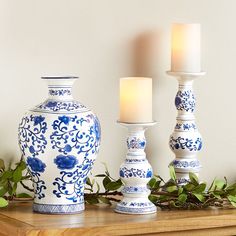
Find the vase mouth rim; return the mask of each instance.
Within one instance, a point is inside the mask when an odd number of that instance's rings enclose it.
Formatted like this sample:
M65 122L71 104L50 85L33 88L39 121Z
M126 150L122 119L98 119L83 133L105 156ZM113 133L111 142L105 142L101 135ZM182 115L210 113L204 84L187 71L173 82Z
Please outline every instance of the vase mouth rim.
M54 79L77 79L80 77L74 76L42 76L41 79L44 79L46 80L49 79L47 80L51 79L49 80Z

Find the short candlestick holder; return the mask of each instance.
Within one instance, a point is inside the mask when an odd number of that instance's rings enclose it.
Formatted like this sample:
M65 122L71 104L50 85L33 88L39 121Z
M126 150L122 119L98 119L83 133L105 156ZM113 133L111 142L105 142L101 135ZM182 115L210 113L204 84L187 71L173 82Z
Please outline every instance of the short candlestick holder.
M145 145L146 147L145 130L150 126L156 124L156 122L144 123L125 123L117 121L122 125L128 128L128 132L127 143L128 150L125 161L120 167L120 177L125 186L122 191L124 198L116 205L115 211L119 213L130 214L150 214L156 212L156 207L148 198L150 191L147 186L147 184L151 178L153 174L152 168L147 159L146 160Z
M202 139L201 135L196 127L194 114L195 108L195 102L196 102L192 87L194 79L199 77L205 75L205 72L194 73L174 72L169 71L167 74L177 77L179 84L179 89L175 98L175 105L178 112L176 120L177 122L174 131L170 137L169 145L171 149L175 155L175 159L169 164L174 166L177 178L177 182L180 186L186 184L189 180L189 172L194 172L198 177L201 167L200 163L197 158L197 154L202 148Z

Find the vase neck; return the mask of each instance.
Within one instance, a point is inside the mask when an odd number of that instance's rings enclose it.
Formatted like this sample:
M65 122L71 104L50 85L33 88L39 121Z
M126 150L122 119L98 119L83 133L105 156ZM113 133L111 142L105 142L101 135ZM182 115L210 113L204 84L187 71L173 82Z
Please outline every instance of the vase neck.
M72 93L72 87L74 82L76 81L77 77L70 76L64 77L50 76L48 77L42 77L42 79L46 80L48 87L48 99L53 100L73 100Z

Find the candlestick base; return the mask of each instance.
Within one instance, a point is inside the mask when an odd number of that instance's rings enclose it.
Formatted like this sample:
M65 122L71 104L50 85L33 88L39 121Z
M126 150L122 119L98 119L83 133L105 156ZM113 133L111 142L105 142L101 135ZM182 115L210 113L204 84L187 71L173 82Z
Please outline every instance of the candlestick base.
M127 123L117 122L128 128L128 133L127 142L128 150L125 161L120 167L120 177L124 185L122 192L124 197L117 205L115 209L116 212L126 214L150 214L156 212L156 207L148 198L150 191L147 186L147 184L151 178L153 174L152 168L147 159L144 151L146 144L146 140L144 134L146 128L155 124L157 122L143 123L136 123L138 124L131 123Z

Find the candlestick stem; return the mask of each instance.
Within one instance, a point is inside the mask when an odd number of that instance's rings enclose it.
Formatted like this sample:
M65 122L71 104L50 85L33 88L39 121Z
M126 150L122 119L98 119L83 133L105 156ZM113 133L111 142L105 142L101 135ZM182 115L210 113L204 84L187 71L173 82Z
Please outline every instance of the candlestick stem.
M196 102L192 87L194 79L205 74L205 72L195 73L171 72L166 72L170 75L177 77L179 84L179 88L177 94L175 98L175 104L177 111L176 125L174 131L170 136L169 145L171 149L175 154L175 158L170 164L174 166L177 178L177 183L180 185L186 184L189 179L189 172L194 172L198 177L201 167L200 163L197 158L197 154L202 148L202 138L196 126L194 113L195 109L195 104Z
M151 178L153 174L152 168L147 159L146 158L145 150L146 142L145 135L144 135L146 128L150 126L155 124L155 121L150 123L137 124L121 123L120 124L127 127L128 131L127 144L128 150L125 161L120 167L120 177L125 186L122 191L124 198L116 205L115 211L119 213L130 214L148 214L156 212L156 207L148 198L150 191L147 186L147 184Z

